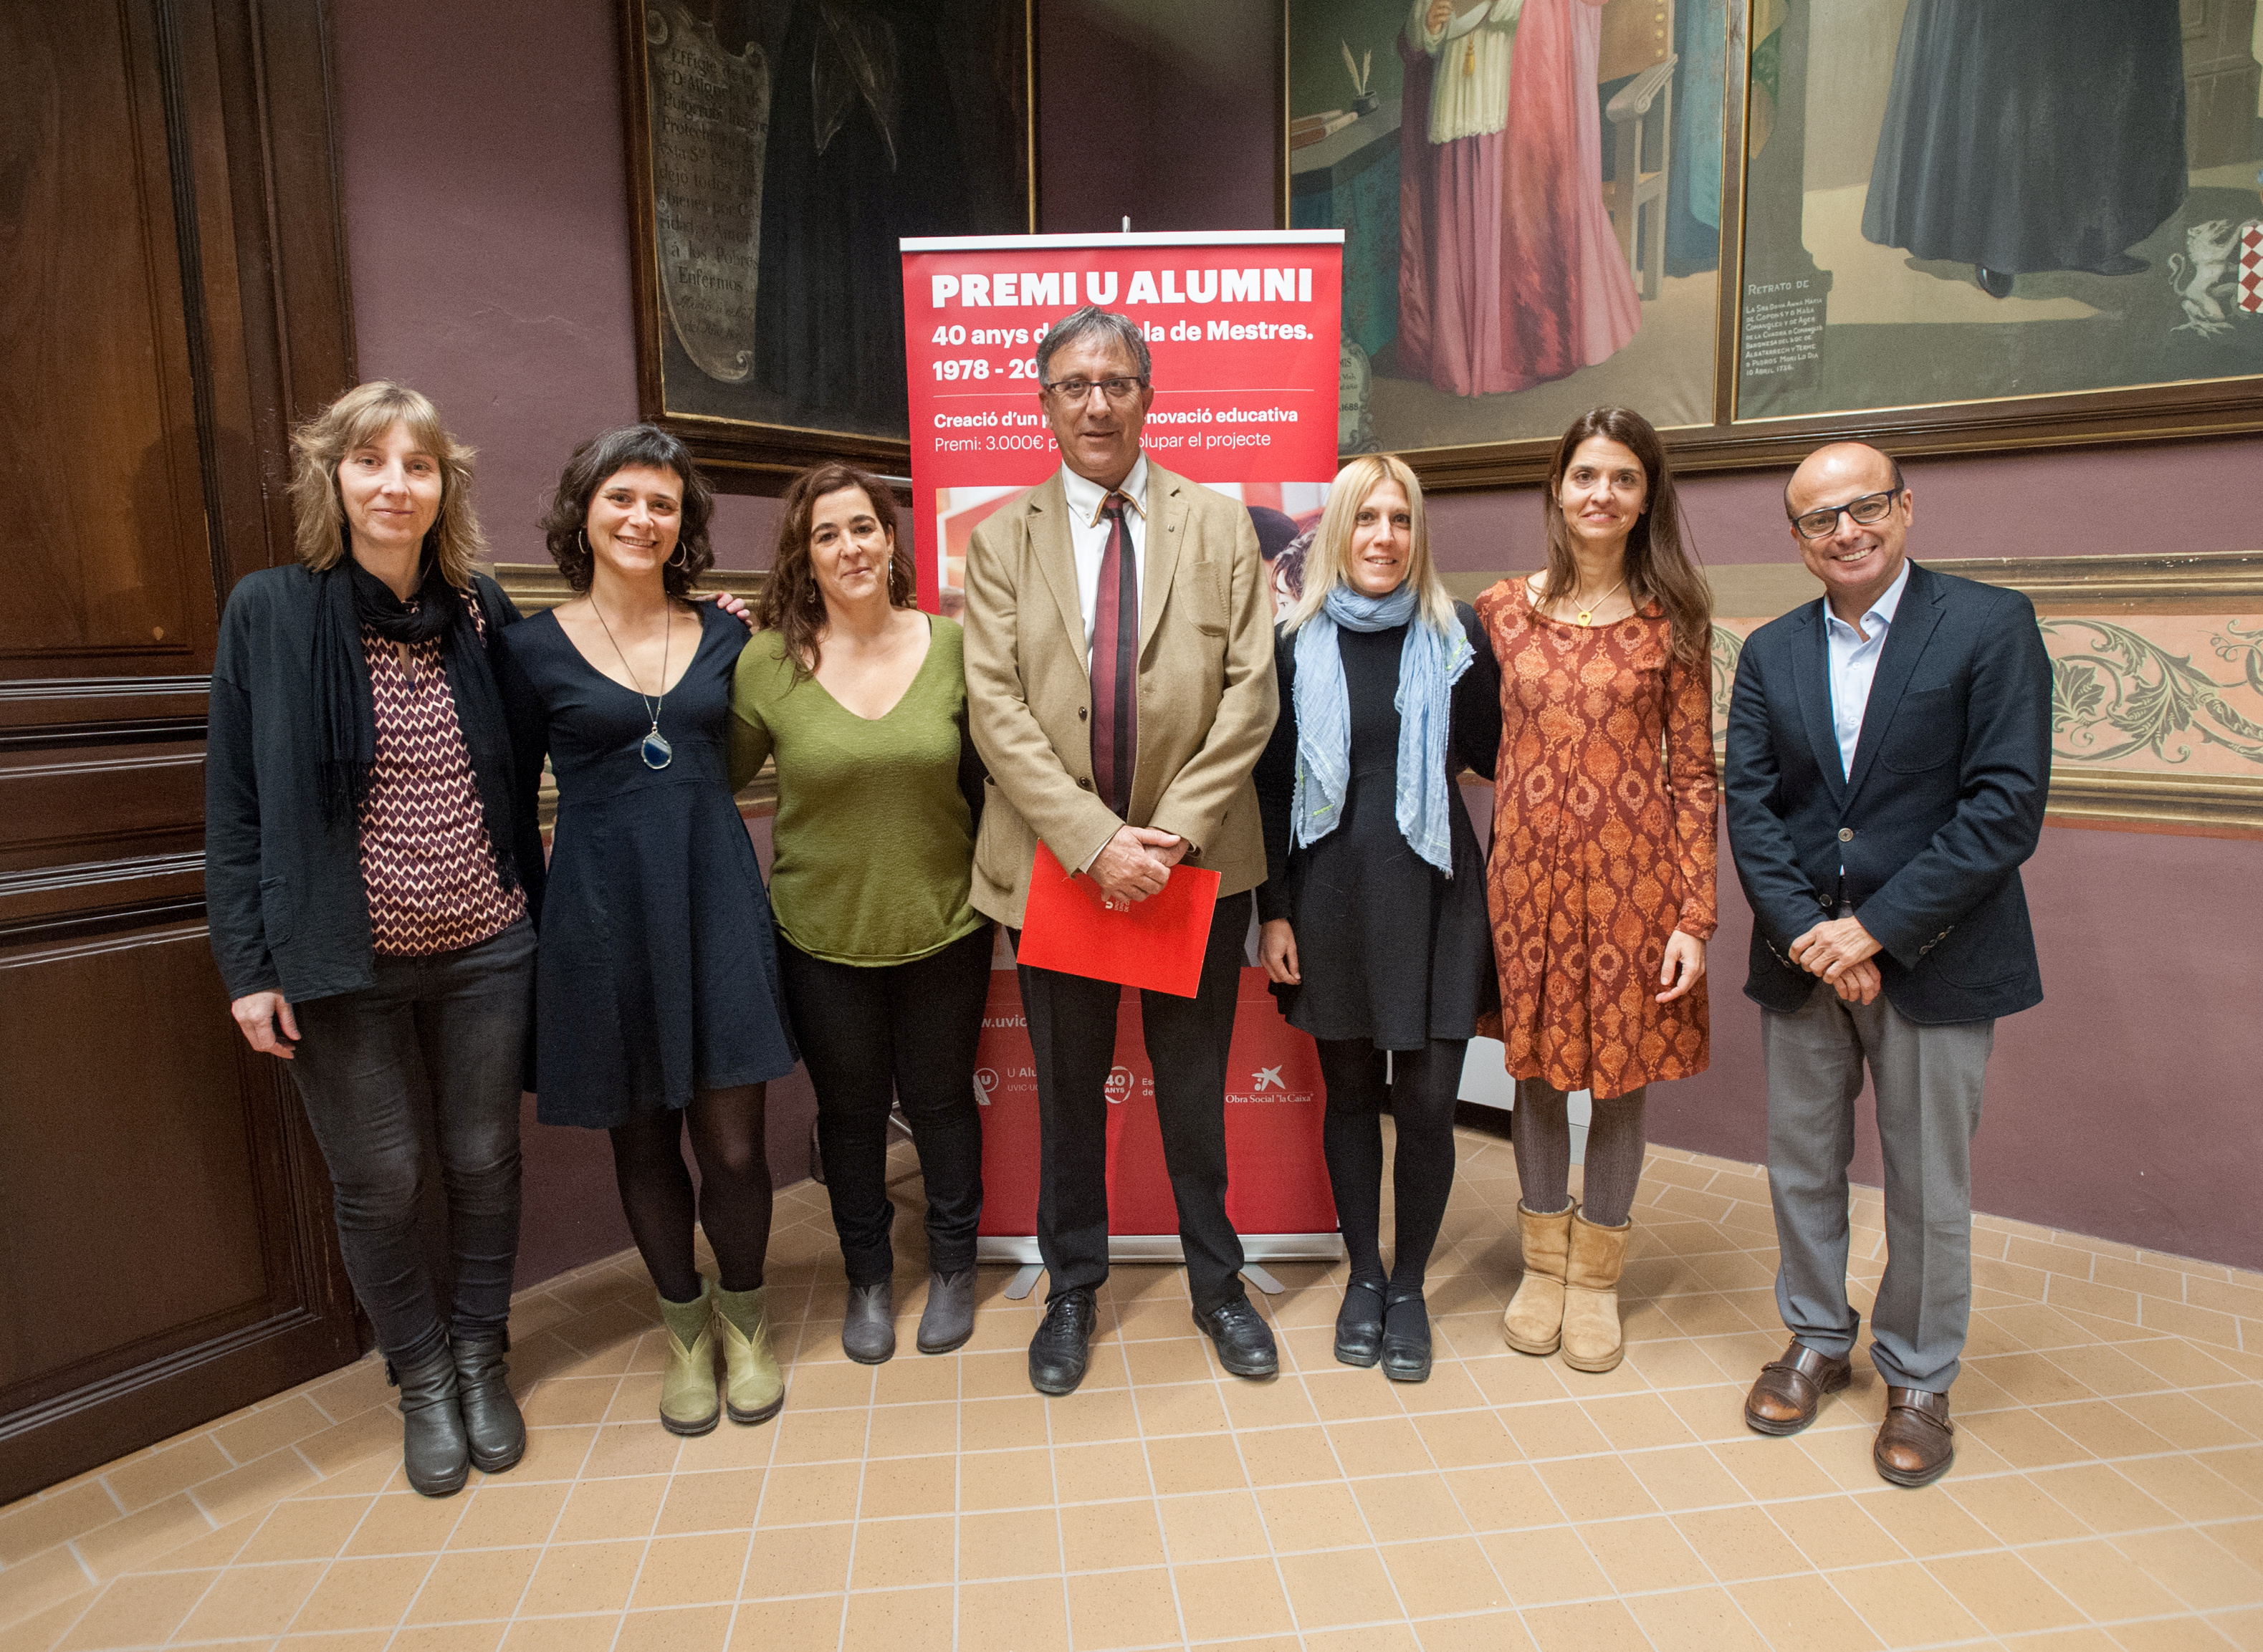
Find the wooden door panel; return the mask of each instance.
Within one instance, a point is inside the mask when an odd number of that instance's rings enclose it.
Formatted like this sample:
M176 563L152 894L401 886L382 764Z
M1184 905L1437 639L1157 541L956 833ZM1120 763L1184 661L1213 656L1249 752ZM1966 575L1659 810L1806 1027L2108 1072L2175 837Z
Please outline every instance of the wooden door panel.
M319 1158L280 1064L249 1054L233 1028L204 927L202 778L210 672L221 604L237 577L293 557L285 487L290 426L352 381L351 330L333 166L324 0L43 0L0 9L0 452L10 530L0 541L0 1502L19 1496L336 1367L358 1350Z
M0 487L11 504L11 532L0 537L0 572L12 599L0 607L0 660L24 674L34 660L64 670L178 672L213 631L182 266L176 239L160 37L155 7L69 2L0 8L0 174L14 184L13 211L0 216L0 256L11 274L0 289L0 384L40 387L38 397L0 399Z
M257 1163L261 1148L239 1073L234 1026L210 1011L220 987L202 925L185 925L0 955L0 1203L17 1216L16 1266L0 1279L0 1410L12 1410L91 1375L105 1375L267 1316L289 1252L263 1232ZM73 1074L69 1089L53 1087L56 1071Z
M199 739L0 751L0 872L50 864L60 855L82 863L98 857L193 850L202 839L204 742Z

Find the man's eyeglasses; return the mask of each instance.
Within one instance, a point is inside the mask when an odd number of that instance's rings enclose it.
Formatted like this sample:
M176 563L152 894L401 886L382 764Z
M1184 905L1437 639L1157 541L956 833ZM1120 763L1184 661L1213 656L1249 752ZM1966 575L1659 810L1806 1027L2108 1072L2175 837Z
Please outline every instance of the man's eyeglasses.
M1857 498L1842 505L1811 510L1794 518L1795 530L1804 537L1812 539L1826 537L1836 530L1839 516L1842 511L1859 525L1872 525L1886 518L1901 489L1894 488Z
M1145 384L1146 380L1133 377L1117 376L1101 379L1073 378L1053 382L1043 387L1070 404L1084 402L1096 386L1110 403L1128 401Z

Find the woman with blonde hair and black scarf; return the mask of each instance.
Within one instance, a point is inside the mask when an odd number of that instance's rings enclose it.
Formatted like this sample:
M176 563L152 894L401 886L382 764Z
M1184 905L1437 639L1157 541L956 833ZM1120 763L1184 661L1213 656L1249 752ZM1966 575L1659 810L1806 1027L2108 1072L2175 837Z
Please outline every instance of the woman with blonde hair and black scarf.
M452 1494L474 1467L497 1473L519 1461L526 1439L502 1359L520 1216L519 1106L536 949L527 911L544 869L532 812L514 805L510 741L488 652L517 612L497 585L473 566L486 547L469 499L472 452L447 433L430 401L408 387L375 381L350 391L295 433L293 494L299 564L250 574L229 595L213 669L207 756L206 884L211 939L236 1023L253 1049L287 1060L332 1176L340 1251L399 1389L408 1480L428 1497ZM421 1163L429 1141L442 1166L453 1296L441 1301L420 1227Z

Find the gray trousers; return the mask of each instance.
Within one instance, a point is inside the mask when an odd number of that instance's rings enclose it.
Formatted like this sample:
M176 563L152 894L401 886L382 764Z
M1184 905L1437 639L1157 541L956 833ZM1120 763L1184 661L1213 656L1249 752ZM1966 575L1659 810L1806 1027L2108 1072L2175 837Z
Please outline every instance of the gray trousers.
M1908 1021L1883 995L1869 1005L1843 1003L1830 985L1818 979L1805 1005L1795 1014L1762 1013L1768 1106L1768 1172L1781 1255L1775 1292L1785 1324L1800 1342L1833 1358L1849 1354L1861 1324L1846 1292L1849 1240L1847 1167L1855 1149L1855 1107L1868 1062L1884 1163L1884 1216L1889 1258L1873 1310L1872 1362L1888 1385L1946 1393L1957 1375L1970 1309L1970 1142L1979 1122L1985 1068L1992 1045L1993 1021L1921 1026Z

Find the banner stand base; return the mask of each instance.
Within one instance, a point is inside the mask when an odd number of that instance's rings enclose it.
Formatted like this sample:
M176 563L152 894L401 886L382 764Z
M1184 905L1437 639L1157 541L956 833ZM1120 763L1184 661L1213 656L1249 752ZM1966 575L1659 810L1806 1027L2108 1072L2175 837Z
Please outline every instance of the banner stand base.
M1269 1296L1281 1294L1285 1288L1261 1263L1267 1261L1341 1261L1346 1253L1339 1231L1241 1236L1245 1259L1242 1277ZM1025 1300L1044 1271L1035 1236L991 1236L978 1238L977 1264L1021 1264L1004 1293L1009 1301ZM1184 1262L1182 1244L1176 1235L1110 1236L1108 1257L1111 1264L1178 1265Z

